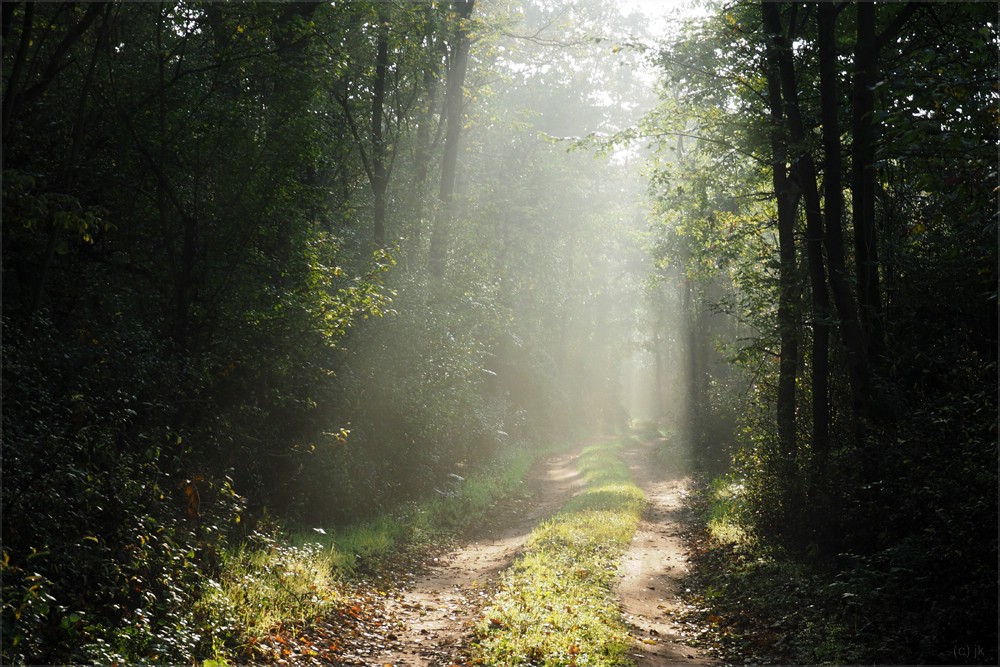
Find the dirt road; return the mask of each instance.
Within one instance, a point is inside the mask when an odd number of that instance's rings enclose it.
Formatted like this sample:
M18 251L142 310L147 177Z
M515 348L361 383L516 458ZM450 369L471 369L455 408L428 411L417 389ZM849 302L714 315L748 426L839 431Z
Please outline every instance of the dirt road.
M676 472L664 469L653 461L651 442L627 449L625 458L636 482L646 494L649 504L622 564L618 595L633 636L632 657L638 667L655 667L680 664L695 665L712 665L721 664L682 643L683 627L672 619L681 609L682 578L688 573L688 560L683 541L685 500L691 480Z
M507 510L502 526L437 558L398 591L386 598L385 617L393 619L393 631L383 638L381 652L370 653L363 662L374 667L450 666L467 664L467 646L471 636L471 627L490 599L500 573L511 564L534 527L560 509L583 485L575 466L577 453L550 456L540 461L527 481L532 492L530 498ZM634 636L632 656L638 667L684 664L707 665L718 664L681 643L680 626L671 622L671 613L679 609L680 581L688 569L682 539L682 515L688 479L662 471L652 461L650 445L636 445L625 452L625 459L637 481L651 501L629 552L623 558L618 592L626 619Z
M388 601L388 612L399 620L399 629L384 652L373 661L372 665L401 667L405 666L465 664L465 647L469 639L471 625L488 601L499 574L510 565L534 527L556 511L583 486L574 463L578 455L571 453L547 457L541 460L527 480L531 493L529 500L514 510L504 528L480 536L475 540L439 557L398 595Z

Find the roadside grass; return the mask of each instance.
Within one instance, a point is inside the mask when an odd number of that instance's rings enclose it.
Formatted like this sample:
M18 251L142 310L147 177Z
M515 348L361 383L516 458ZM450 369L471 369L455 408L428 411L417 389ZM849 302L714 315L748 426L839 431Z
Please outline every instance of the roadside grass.
M851 582L830 578L815 568L815 564L795 559L781 550L761 546L748 529L742 480L733 474L714 479L699 492L696 502L702 516L703 528L692 549L694 569L685 620L704 631L695 635L695 643L702 649L728 662L768 664L860 664L872 661L856 645L854 628L864 621L851 609L865 592Z
M223 551L219 579L208 581L196 605L203 627L211 631L214 654L209 663L219 665L239 663L274 632L301 629L349 602L351 585L399 556L448 541L489 519L498 503L525 495L523 481L539 451L520 449L461 481L453 479L433 496L403 508L395 514L336 529L314 528L287 534L255 535L253 542Z
M740 480L729 476L722 476L712 480L708 492L708 504L706 522L709 533L719 544L737 547L750 547L750 540L741 520L740 513L742 507L741 494L743 490L743 486Z
M651 446L653 458L662 469L676 472L682 474L691 474L694 468L691 455L683 439L672 425L662 423L642 422L635 425L630 437L637 444L641 446Z
M413 531L413 539L418 542L422 539L439 540L443 537L455 536L480 525L493 514L498 501L524 495L523 481L531 469L535 459L552 450L548 449L535 450L517 449L482 472L471 476L428 499L406 513L402 518Z
M527 541L524 553L506 573L496 596L476 627L477 642L473 648L473 664L501 666L527 665L552 666L619 666L628 664L629 635L612 589L622 555L628 548L646 502L643 492L633 483L627 467L618 457L624 442L620 440L588 447L582 452L577 465L585 482L584 491L572 499L555 517L537 527Z

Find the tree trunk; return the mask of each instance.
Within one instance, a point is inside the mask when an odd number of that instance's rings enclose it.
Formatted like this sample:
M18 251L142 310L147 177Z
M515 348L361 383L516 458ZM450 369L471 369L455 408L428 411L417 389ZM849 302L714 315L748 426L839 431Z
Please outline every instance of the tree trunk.
M467 22L473 11L475 0L455 0L452 5L456 24L453 41L451 45L445 105L446 121L446 131L439 196L440 206L431 235L429 255L429 268L432 275L438 279L443 276L453 214L453 201L457 172L458 145L462 123L463 89L470 45Z
M430 169L432 126L435 116L438 95L440 71L440 60L432 57L423 73L423 89L424 99L418 108L417 127L414 152L414 176L411 207L412 221L409 228L408 246L410 253L419 258L422 251L422 240L425 211L424 207L426 192L426 186ZM429 4L425 8L426 14L427 30L424 36L428 43L433 42L433 14L437 11L435 7ZM433 48L433 54L439 54L440 41Z
M776 417L780 448L788 463L792 465L797 455L796 428L796 392L795 383L798 366L799 323L797 314L799 293L796 250L794 234L799 195L788 173L787 148L783 131L783 117L778 56L773 40L768 40L766 45L767 75L767 89L771 124L772 182L776 199L779 254L779 300L777 314L780 341Z
M866 363L871 368L877 368L885 350L882 290L879 269L878 235L875 218L875 198L876 188L875 155L874 91L878 75L878 54L881 47L896 35L918 8L918 3L911 2L898 12L892 21L881 34L876 35L876 6L869 2L857 2L856 7L856 38L854 52L854 73L852 103L851 187L854 224L855 269L858 293L858 312L865 345Z
M91 3L80 20L70 28L67 33L55 48L47 62L39 80L29 87L23 86L20 81L19 74L26 61L27 51L35 39L45 40L45 34L32 37L34 9L33 3L29 2L26 6L21 38L12 71L4 91L2 130L3 143L6 144L9 132L25 104L37 99L45 92L65 66L64 60L73 46L106 8L102 3Z
M15 113L19 96L20 76L27 59L28 48L32 42L32 32L35 6L35 2L27 2L22 23L20 39L13 66L4 91L2 106L2 133L3 143L6 144L8 135ZM5 23L3 29L7 31L12 12L7 10L16 6L12 2L10 5L4 4L4 13ZM4 50L7 50L7 35L4 39Z
M782 32L778 3L762 2L762 13L765 31L769 40L773 39L783 98L783 109L787 122L791 143L799 147L799 154L790 157L796 166L793 171L804 198L806 218L806 253L808 261L812 299L813 334L812 411L812 444L814 449L825 451L829 450L829 346L830 306L826 283L826 272L822 248L823 236L823 224L814 163L805 146L806 139L798 102L797 88L790 44Z
M386 163L386 150L383 126L384 106L388 65L388 20L385 3L379 3L376 51L376 65L371 119L372 167L372 185L374 198L373 215L373 240L376 245L383 246L385 242L386 195L388 183L388 175Z
M878 270L877 231L875 225L875 208L874 133L873 122L876 67L875 22L875 5L860 1L856 6L857 33L855 47L852 116L852 172L851 176L855 258L861 321L867 336L869 358L881 355L882 326L881 319L882 306Z
M72 192L71 182L74 178L83 140L87 104L99 56L104 46L104 41L109 28L107 18L112 8L110 4L103 7L105 19L101 27L100 33L95 41L73 119L71 140L68 153L60 166L55 182L56 186L66 192ZM60 230L55 221L50 220L47 232L46 247L42 262L38 268L28 312L29 317L41 307L45 293L45 286L55 260L58 238ZM34 8L29 3L29 10ZM26 16L26 23L30 19Z
M838 7L830 2L819 6L819 48L821 115L823 127L825 221L826 230L825 241L830 268L829 277L832 294L839 319L841 337L846 350L851 384L852 403L855 433L860 437L864 419L868 412L870 381L864 337L858 318L858 311L846 265L842 224L842 171L841 146L838 113L840 102L836 86L837 66L836 39L836 19Z

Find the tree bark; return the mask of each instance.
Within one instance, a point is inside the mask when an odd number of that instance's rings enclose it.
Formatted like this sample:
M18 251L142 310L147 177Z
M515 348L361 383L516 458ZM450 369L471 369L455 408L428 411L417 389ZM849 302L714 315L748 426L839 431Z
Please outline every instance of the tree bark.
M372 170L372 186L374 198L373 209L373 240L376 245L383 246L385 241L386 196L388 183L388 173L386 163L386 148L383 127L384 108L388 62L388 17L385 3L378 3L378 22L376 42L376 65L371 118Z
M873 124L875 79L876 75L875 10L874 4L859 1L856 5L857 32L854 53L854 72L852 110L852 169L851 182L854 225L854 246L861 321L868 342L867 353L869 358L881 355L883 338L881 318L882 306L878 269L877 231L875 225L875 211L874 128Z
M880 263L875 211L876 176L875 165L875 126L874 119L875 95L878 73L878 54L881 47L896 35L917 9L918 3L911 2L898 12L888 27L880 34L876 34L876 6L869 2L857 2L856 7L856 37L854 51L854 64L852 102L851 188L854 225L854 249L860 323L866 344L865 353L868 366L876 368L885 350L882 291L879 270Z
M854 426L855 433L860 437L864 420L869 412L870 394L870 375L864 334L858 318L858 308L848 276L844 247L842 215L843 208L841 144L838 117L840 99L837 90L836 16L839 8L831 3L819 5L819 51L821 114L823 129L825 222L825 242L830 269L829 276L831 290L839 321L841 337L846 350L850 377Z
M425 97L419 106L414 153L414 178L411 207L412 220L408 242L409 251L419 258L421 251L423 226L425 190L430 169L431 143L431 128L435 115L439 87L440 61L435 58L430 60L423 74L423 92ZM429 3L426 8L428 29L425 38L430 43L433 38L431 27L435 8ZM432 50L437 53L437 46Z
M772 41L777 60L783 101L783 108L791 143L797 147L797 155L790 156L794 166L793 171L805 202L806 226L806 250L812 296L813 340L812 397L812 444L814 449L829 450L829 349L830 305L826 282L826 271L822 248L823 238L823 222L814 163L806 145L806 138L798 101L798 94L790 43L782 32L779 4L762 1L762 15L767 40Z
M797 315L799 294L796 250L794 234L799 195L789 175L787 148L783 131L783 117L778 55L774 41L769 39L766 44L766 64L767 92L771 126L770 139L772 155L772 183L776 200L779 255L779 299L777 315L780 342L776 416L780 448L790 465L794 463L798 451L795 420L796 410L796 397L795 382L798 368L799 324Z
M461 132L463 104L463 90L467 67L470 44L467 22L474 8L475 0L455 0L452 4L456 24L450 51L445 107L447 121L439 196L440 206L431 235L429 255L429 271L436 279L443 276L453 214L453 199L457 174L458 144Z

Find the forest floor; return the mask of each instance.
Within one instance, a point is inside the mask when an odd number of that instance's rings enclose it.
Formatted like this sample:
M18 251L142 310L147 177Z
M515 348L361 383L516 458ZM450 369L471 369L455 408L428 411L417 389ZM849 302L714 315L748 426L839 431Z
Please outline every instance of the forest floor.
M465 540L399 566L391 573L380 573L366 592L359 592L337 620L336 648L324 663L381 667L448 666L470 664L469 645L473 638L473 626L491 600L502 572L513 563L534 528L557 512L584 487L576 464L580 449L539 458L525 482L530 493L499 508L489 527L482 527ZM638 667L679 664L703 665L719 664L684 643L691 631L684 618L684 581L688 565L685 538L690 517L684 505L690 479L668 470L654 458L653 444L635 441L624 451L624 460L650 502L621 566L616 590L632 640L629 655ZM320 664L297 652L277 664Z

